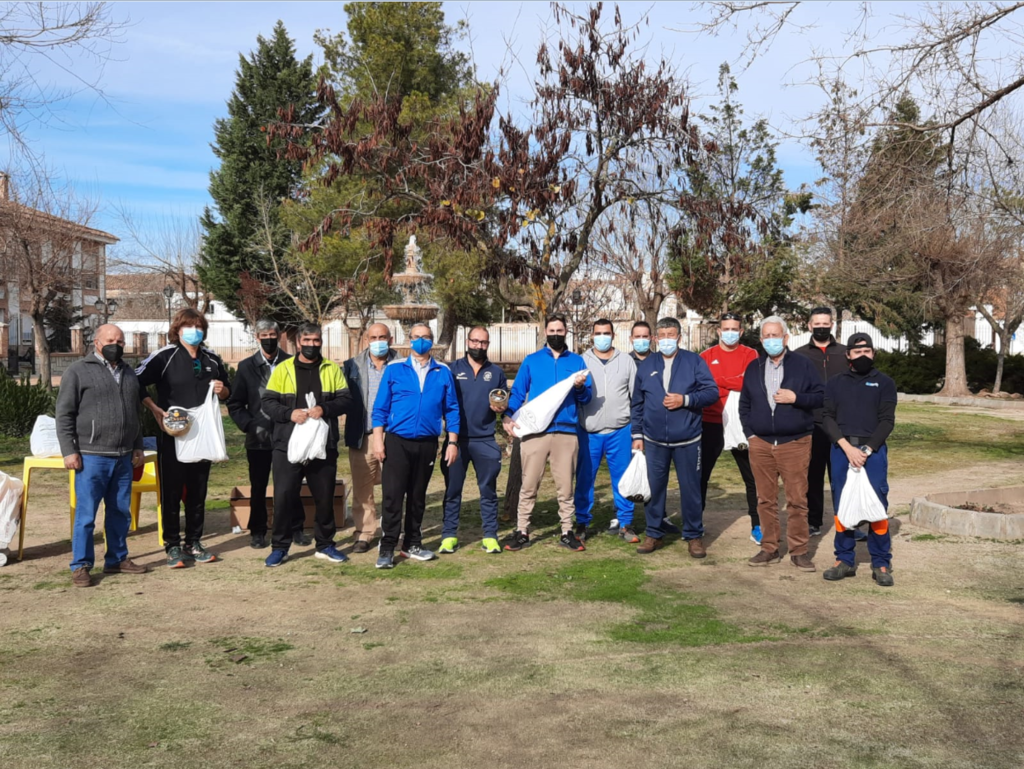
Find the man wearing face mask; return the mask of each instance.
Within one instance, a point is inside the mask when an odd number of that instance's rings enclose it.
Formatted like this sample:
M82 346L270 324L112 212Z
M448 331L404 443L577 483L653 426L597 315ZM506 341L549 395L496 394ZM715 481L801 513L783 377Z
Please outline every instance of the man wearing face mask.
M701 487L702 509L706 507L707 493L710 477L725 445L723 415L730 393L741 391L745 371L749 364L757 358L757 351L740 343L742 324L740 316L727 311L720 319L720 336L719 343L701 353L719 387L720 400L704 410L702 420L701 461ZM751 470L748 449L733 448L731 452L745 485L747 506L751 524L751 540L756 544L761 544L761 532L757 510L757 495L755 481Z
M502 551L498 541L498 501L496 485L501 466L501 450L495 439L496 414L504 413L507 403L498 405L491 400L490 393L495 390L508 391L507 377L500 367L488 360L489 334L484 326L475 326L467 334L466 357L450 364L461 416L459 456L451 466L441 464L446 483L441 553L453 553L458 547L458 532L463 490L469 466L473 466L480 495L480 513L483 526L482 549L489 554L498 554Z
M227 406L229 414L240 430L246 435L245 442L251 491L251 505L249 523L252 548L259 549L268 546L266 493L271 473L273 449L273 423L262 407L262 397L275 366L292 357L279 348L279 326L274 320L262 319L254 325L254 333L260 349L253 355L243 360L239 365ZM299 522L300 528L292 535L295 541L308 545Z
M92 585L90 572L94 565L94 526L100 501L105 503L105 555L103 573L108 574L142 574L149 570L128 559L127 537L131 520L130 506L133 469L143 462L139 401L140 389L133 370L121 360L125 342L123 333L116 325L102 325L96 330L93 351L71 365L63 376L56 404L57 435L66 468L75 471L76 504L72 542L72 584L78 588Z
M679 348L681 329L678 319L667 317L657 322L658 351L637 367L631 403L631 418L633 449L645 451L651 497L645 508L646 536L637 549L638 554L650 554L663 547L663 536L671 531L667 522L666 505L669 476L674 463L680 491L680 511L683 524L682 536L687 541L689 556L702 559L707 556L702 540L704 532L700 485L702 410L718 401L719 390L706 363L696 354Z
M451 370L432 359L433 333L428 325L419 322L410 328L411 357L387 366L373 409L373 449L382 466L383 507L382 530L376 569L394 568L394 552L402 538L401 554L404 558L428 562L436 557L433 552L422 547L422 521L425 510L427 489L438 453L438 441L443 429L448 433L443 460L451 468L460 454L459 438L461 413Z
M267 567L277 567L286 561L296 528L301 528L305 515L300 496L303 479L309 488L315 507L314 525L316 558L334 563L345 563L349 558L335 546L336 523L334 511L339 435L338 417L348 411L351 401L348 385L339 366L322 356L322 330L317 324L305 323L298 330L298 354L280 363L272 373L262 399L262 407L274 423L273 440L274 519L271 553L264 562ZM288 444L295 427L315 419L325 420L329 428L325 459L314 459L305 464L294 464L288 461ZM315 406L308 408L308 393L313 395Z
M140 365L136 372L144 396L143 403L150 410L162 430L167 408L174 406L189 409L196 408L205 403L211 384L214 392L222 401L228 398L230 391L227 371L220 357L202 344L209 327L206 317L195 308L182 308L174 317L169 329L170 344L155 352ZM218 559L201 542L205 521L205 504L211 466L210 462L181 463L177 458L175 438L162 431L158 441L158 454L162 519L168 568L184 568L188 562L211 563ZM181 536L180 511L184 489L186 489L184 547ZM151 385L155 385L157 394L156 403L144 392Z
M602 458L606 458L610 474L619 535L627 542L636 544L640 541L633 528L634 504L619 493L618 485L631 460L630 404L637 366L630 356L621 353L613 347L614 327L610 320L598 319L593 326L593 348L584 353L583 358L591 374L594 397L579 408L580 424L578 430L579 452L575 488L576 536L585 542L595 500L595 481Z
M845 346L838 342L832 334L833 318L832 310L826 306L812 309L808 322L811 338L806 345L797 348L795 352L811 361L824 384L834 376L844 373L848 370ZM831 443L822 425L823 409L819 408L814 411L815 426L812 434L810 459L808 467L808 489L807 496L809 536L819 536L823 525L824 485L826 470L832 485L832 473L830 461Z
M831 450L832 483L834 508L837 512L849 472L864 472L883 506L887 509L887 439L894 428L897 392L894 380L874 368L874 349L871 337L864 333L855 333L849 337L847 344L848 370L830 379L825 388L823 426L833 444ZM891 541L887 520L869 524L867 539L873 578L879 586L888 587L895 584L891 573ZM854 530L845 529L836 515L835 522L835 565L824 572L825 580L836 581L856 575Z
M645 321L638 321L633 324L631 331L631 349L630 356L637 365L651 354L651 326Z
M761 551L747 562L756 568L782 562L779 547L781 532L778 509L778 483L781 476L786 496L788 548L792 565L803 571L814 572L816 567L808 554L807 493L807 471L814 420L813 411L823 405L824 387L811 362L805 357L791 353L787 349L789 336L786 322L778 316L770 316L761 321L760 336L765 353L749 365L745 373L740 398L739 413L744 432L748 439L750 458L758 495L758 511L762 532Z
M578 407L589 403L593 396L586 365L582 357L568 350L566 343L567 324L564 316L556 314L545 318L546 346L524 359L513 384L503 425L508 435L513 436L515 424L509 415L515 413L530 398L535 398L556 384L572 376L574 385L544 433L527 436L521 440L522 477L516 530L505 540L505 550L518 551L530 545L529 530L530 520L546 467L549 463L557 494L562 535L558 544L572 551L584 551L586 546L573 531L574 498L573 485L579 450L577 435Z
M390 329L382 323L373 323L366 330L367 348L345 362L343 370L352 396L352 405L345 422L345 443L348 448L349 463L352 477L351 509L355 531L352 552L360 554L369 552L378 527L378 519L374 496L374 487L381 485L381 465L372 449L372 410L385 370L397 357L396 351L391 348L392 337Z

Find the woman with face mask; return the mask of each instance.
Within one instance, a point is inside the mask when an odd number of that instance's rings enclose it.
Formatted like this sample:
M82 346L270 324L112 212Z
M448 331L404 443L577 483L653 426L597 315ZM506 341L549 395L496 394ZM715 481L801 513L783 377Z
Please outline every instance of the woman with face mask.
M215 394L223 401L230 395L228 373L220 357L202 345L209 327L205 316L194 308L183 308L174 316L169 329L169 344L151 355L139 366L136 373L141 387L156 386L156 401L147 394L142 403L150 410L161 429L166 412L171 406L189 409L198 407L205 402L212 381ZM218 559L202 545L207 488L211 466L210 462L183 463L178 461L174 436L161 432L158 442L161 506L167 567L182 568L191 562L207 564ZM180 512L183 494L186 489L184 540L181 533Z

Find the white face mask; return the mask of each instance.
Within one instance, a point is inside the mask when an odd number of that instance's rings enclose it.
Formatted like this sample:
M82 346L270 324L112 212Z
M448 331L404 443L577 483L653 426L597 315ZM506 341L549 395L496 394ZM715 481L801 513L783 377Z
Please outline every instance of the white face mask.
M594 336L594 347L600 352L606 352L611 349L613 340L611 335L602 334Z

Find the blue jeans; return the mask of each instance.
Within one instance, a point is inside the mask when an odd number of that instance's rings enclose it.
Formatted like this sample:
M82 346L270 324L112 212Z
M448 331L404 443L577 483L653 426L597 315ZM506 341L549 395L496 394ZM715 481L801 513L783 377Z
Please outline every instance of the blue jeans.
M611 479L616 513L620 526L629 526L633 522L634 504L620 495L618 483L631 462L632 454L631 425L627 425L608 434L590 433L578 428L579 451L575 482L574 506L577 524L589 525L593 518L592 513L595 497L595 481L602 458L606 457Z
M846 529L839 523L838 512L841 497L849 469L849 461L844 451L834 444L831 450L831 471L833 502L836 512L835 555L838 560L851 566L855 566L855 532L851 529ZM891 567L891 537L889 533L888 520L870 524L867 543L872 567ZM867 477L884 508L888 510L887 455L887 448L884 444L878 451L873 453L867 460L862 471L867 473Z
M480 510L484 538L496 538L498 533L498 502L496 485L501 466L501 450L495 440L491 439L470 439L459 445L459 455L451 467L444 468L446 480L443 514L443 538L456 537L458 532L463 490L470 462L474 466L480 497Z
M73 571L81 567L92 568L95 562L94 543L95 522L100 502L105 504L104 524L106 551L104 560L105 566L115 566L128 557L127 538L131 520L130 507L133 476L132 457L130 453L120 457L111 457L81 454L82 470L75 473L76 508L72 541L72 561L69 568Z
M699 440L684 446L674 447L661 446L645 440L644 443L651 497L645 508L646 522L646 535L656 539L662 538L664 534L666 500L671 464L674 463L681 496L681 513L683 524L682 537L688 540L702 537L704 533L700 484L701 472L701 449Z

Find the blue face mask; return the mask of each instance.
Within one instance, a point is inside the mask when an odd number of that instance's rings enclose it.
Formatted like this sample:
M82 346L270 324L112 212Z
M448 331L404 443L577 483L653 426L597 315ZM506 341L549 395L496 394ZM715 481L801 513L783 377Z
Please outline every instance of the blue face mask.
M775 357L781 354L784 349L784 344L783 339L777 338L762 339L762 345L769 356Z
M379 358L383 357L387 354L389 347L387 340L381 340L379 341L371 341L369 347L371 354Z
M606 352L611 349L613 340L612 336L604 334L594 336L594 347L600 352Z
M412 340L411 347L414 352L419 355L424 355L432 349L433 341L428 338L423 337Z
M632 342L633 349L639 354L645 354L649 352L650 348L650 339L634 339Z
M678 350L678 341L675 339L665 338L667 339L658 339L658 346L659 350L663 355L672 356Z
M204 336L201 329L189 327L181 330L180 339L186 344L193 346L198 346L202 341Z
M726 346L735 346L740 340L740 333L737 331L721 331L721 340Z

